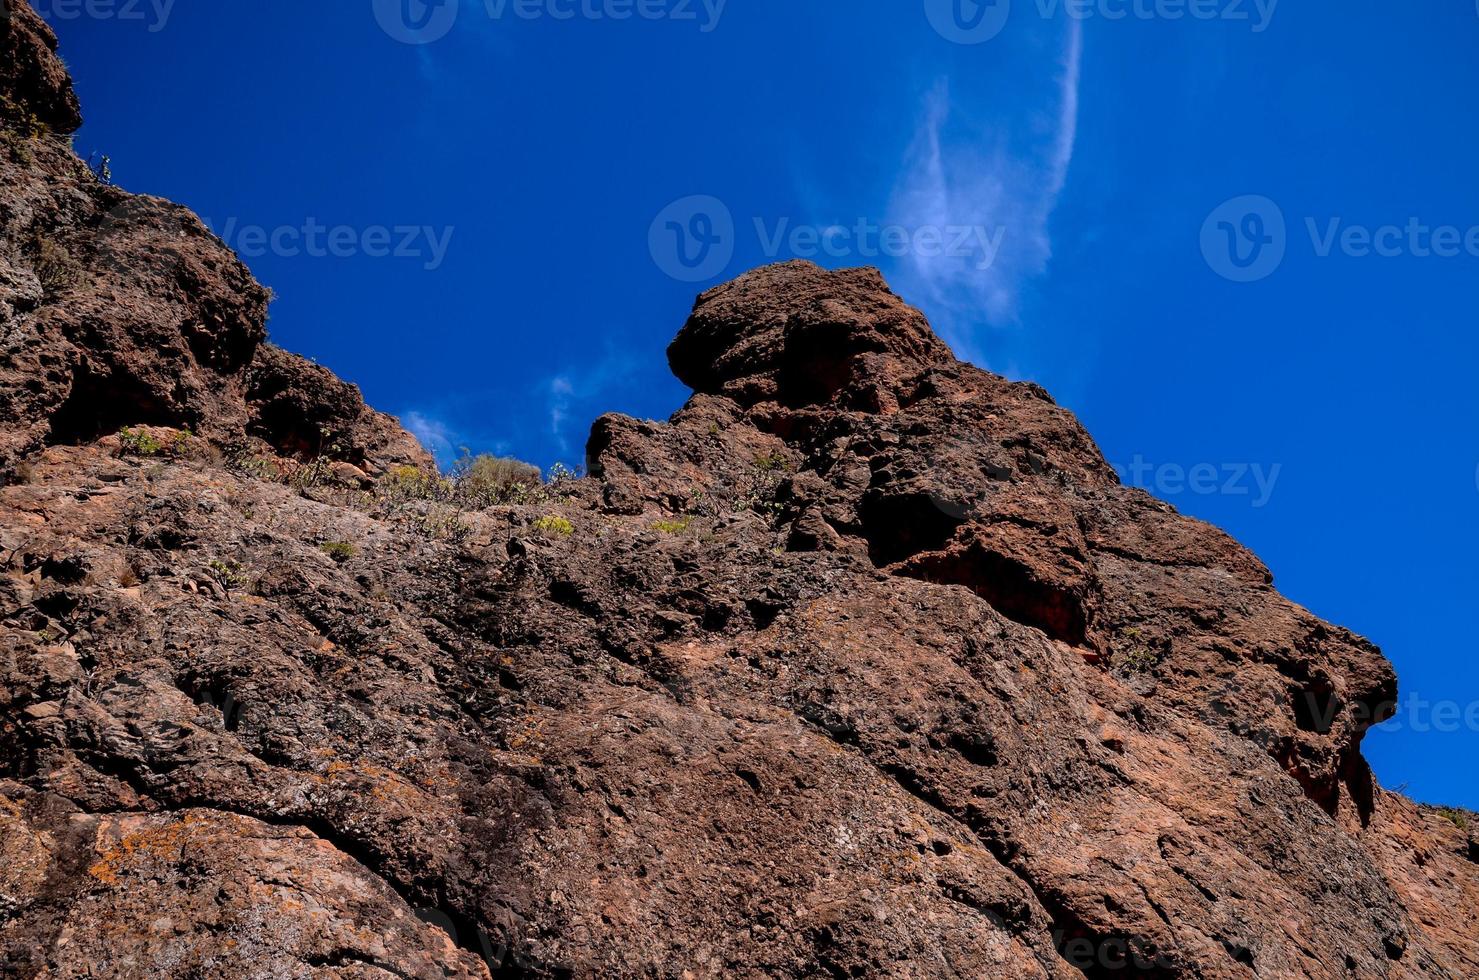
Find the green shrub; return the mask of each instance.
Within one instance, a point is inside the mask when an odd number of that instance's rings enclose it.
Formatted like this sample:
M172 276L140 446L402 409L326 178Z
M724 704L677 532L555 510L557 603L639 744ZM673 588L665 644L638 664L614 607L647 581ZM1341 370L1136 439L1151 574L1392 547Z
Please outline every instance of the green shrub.
M460 510L434 504L423 513L415 513L407 521L414 530L432 540L443 541L459 546L471 536L472 530L462 519Z
M1470 826L1469 814L1463 811L1452 808L1438 808L1438 815L1452 823L1460 830L1467 832Z
M552 534L560 536L570 536L574 531L574 526L569 520L563 517L554 515L547 515L535 521L532 525L536 530L546 534Z
M213 559L208 566L211 577L217 582L227 594L245 587L248 583L248 578L239 563L229 560Z
M404 465L395 467L379 478L374 489L374 496L381 501L393 505L403 504L412 501L445 499L450 497L450 484L437 477L426 474L415 466Z
M511 502L520 502L533 496L544 484L538 468L518 460L483 454L478 456L464 455L453 468L453 481L459 495L470 503L490 505Z
M654 529L662 533L669 534L681 534L687 531L692 523L692 517L673 520L661 520L656 522L653 526Z
M117 433L120 441L119 456L152 457L166 455L176 459L181 459L191 456L208 457L209 445L198 439L187 428L172 432L164 439L141 428L125 427Z
M562 491L565 484L580 479L580 472L562 463L557 462L551 466L547 477L546 484L557 492Z
M0 140L7 149L12 160L23 166L31 166L35 161L35 154L28 140L23 133L5 129L0 135Z
M167 447L165 443L150 433L141 429L126 428L119 431L120 454L144 457L152 457L163 453Z
M1124 651L1116 651L1111 660L1111 667L1120 672L1130 674L1146 674L1151 672L1162 663L1162 655L1143 645L1135 645Z
M249 453L230 456L228 464L231 469L251 478L266 482L277 482L282 476L276 463L269 458Z
M343 541L330 541L322 544L320 548L335 563L342 564L348 561L357 554L357 550L353 544Z
M755 467L762 472L789 471L790 465L786 458L778 453L758 455L755 459Z

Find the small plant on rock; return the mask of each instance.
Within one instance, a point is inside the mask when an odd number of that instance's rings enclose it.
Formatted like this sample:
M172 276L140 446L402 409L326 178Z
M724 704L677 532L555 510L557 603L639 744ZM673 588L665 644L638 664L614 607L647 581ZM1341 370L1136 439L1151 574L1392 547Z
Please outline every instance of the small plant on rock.
M402 465L393 468L379 478L374 487L373 495L379 502L394 507L414 501L426 501L449 497L447 481L422 472L418 467Z
M661 520L654 523L653 528L661 533L675 535L681 534L687 531L692 523L692 518L684 518L675 520Z
M87 163L88 168L101 183L112 186L111 158L106 154L99 154L95 152L89 156Z
M533 524L534 529L545 534L567 537L574 533L574 526L568 519L555 515L547 515L536 520Z
M546 482L549 487L557 493L564 493L567 489L566 485L580 479L580 472L576 469L570 467L563 463L554 463L549 470Z
M1119 673L1135 675L1152 673L1163 661L1163 654L1153 649L1143 641L1141 631L1137 628L1130 628L1121 632L1120 637L1123 646L1118 645L1110 661L1111 668Z
M208 566L210 576L228 595L232 592L245 588L248 583L247 577L240 564L234 561L218 559L213 559Z
M1449 821L1462 831L1468 832L1470 826L1470 816L1464 811L1452 808L1438 808L1438 815Z
M470 537L472 530L462 519L462 512L452 508L434 505L423 514L417 514L410 518L409 523L417 531L432 540L447 542L454 545L460 545Z
M239 473L250 478L265 482L277 482L281 476L278 466L273 460L263 456L247 453L231 456L228 463L229 467Z
M119 431L120 449L120 454L126 456L152 457L162 454L168 447L164 442L145 430L125 427Z
M338 564L342 564L350 560L357 554L357 550L353 544L343 541L329 541L320 546L321 550L333 561Z
M789 463L785 457L778 453L769 453L756 456L754 462L756 469L762 472L769 472L786 471L790 469Z
M119 456L153 457L165 455L179 460L196 453L197 445L203 452L207 447L193 435L187 427L162 438L141 428L125 427L119 431Z
M32 166L35 161L35 155L28 139L21 133L11 130L6 130L0 135L0 139L8 151L12 161L23 166Z
M82 270L81 265L64 246L49 238L41 237L36 240L33 268L47 294L54 295L74 286L80 281Z

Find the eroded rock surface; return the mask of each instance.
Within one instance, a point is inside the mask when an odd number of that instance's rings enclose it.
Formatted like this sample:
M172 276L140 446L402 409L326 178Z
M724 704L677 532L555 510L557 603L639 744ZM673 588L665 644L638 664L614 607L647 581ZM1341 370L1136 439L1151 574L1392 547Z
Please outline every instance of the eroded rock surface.
M0 451L8 476L0 506L0 974L27 977L1461 977L1479 974L1479 869L1472 829L1377 787L1359 751L1363 732L1389 710L1397 682L1378 649L1281 598L1260 561L1222 533L1118 482L1084 429L1040 389L963 365L874 271L776 265L704 294L671 349L672 366L696 394L668 423L605 416L591 433L589 476L474 510L439 497L415 441L326 371L263 343L266 294L225 247L179 207L102 186L56 136L76 119L46 28L18 5L0 45L30 63L0 72L0 92L51 120L49 134L8 123L0 161Z

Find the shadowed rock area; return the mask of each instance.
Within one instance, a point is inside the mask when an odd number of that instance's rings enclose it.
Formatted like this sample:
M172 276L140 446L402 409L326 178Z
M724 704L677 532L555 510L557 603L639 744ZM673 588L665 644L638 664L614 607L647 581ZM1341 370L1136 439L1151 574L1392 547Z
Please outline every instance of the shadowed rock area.
M961 363L874 269L828 272L804 262L763 268L701 296L669 355L694 397L666 423L606 415L593 427L587 475L480 499L452 492L412 437L326 370L265 343L266 290L187 210L103 185L69 150L79 112L49 30L24 4L3 0L0 159L0 975L23 977L864 977L1447 978L1479 975L1479 852L1474 825L1378 788L1359 750L1364 732L1391 711L1397 680L1376 647L1281 598L1262 562L1224 534L1120 483L1080 424L1044 392Z

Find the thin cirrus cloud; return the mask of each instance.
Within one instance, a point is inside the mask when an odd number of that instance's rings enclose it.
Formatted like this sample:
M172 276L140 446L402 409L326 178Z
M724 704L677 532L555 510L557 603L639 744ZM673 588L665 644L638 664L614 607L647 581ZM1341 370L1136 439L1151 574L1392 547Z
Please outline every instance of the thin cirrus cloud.
M892 209L900 224L911 228L978 229L968 241L997 240L1000 246L984 269L982 251L940 256L914 253L903 260L899 273L912 293L928 304L940 330L963 357L982 362L982 327L1008 327L1016 324L1024 286L1048 271L1053 252L1049 223L1069 175L1077 135L1083 48L1082 23L1070 18L1065 28L1048 22L1043 28L1062 32L1059 57L1015 62L1009 74L955 81L939 79L927 95L903 175L895 187Z
M455 457L460 437L446 421L423 411L413 410L404 414L401 420L403 426L443 465L451 462Z
M504 455L516 449L541 466L559 462L572 466L580 463L591 422L599 413L612 407L608 400L629 401L633 392L651 384L651 379L638 370L639 360L620 345L612 341L590 365L572 365L529 386L517 388L494 387L457 393L434 405L422 405L402 412L401 423L446 468L466 452Z
M568 457L577 446L583 451L589 424L598 412L598 404L604 395L641 383L638 360L625 348L613 344L606 347L598 360L587 367L563 372L550 378L543 384L548 426L547 434L562 455Z

